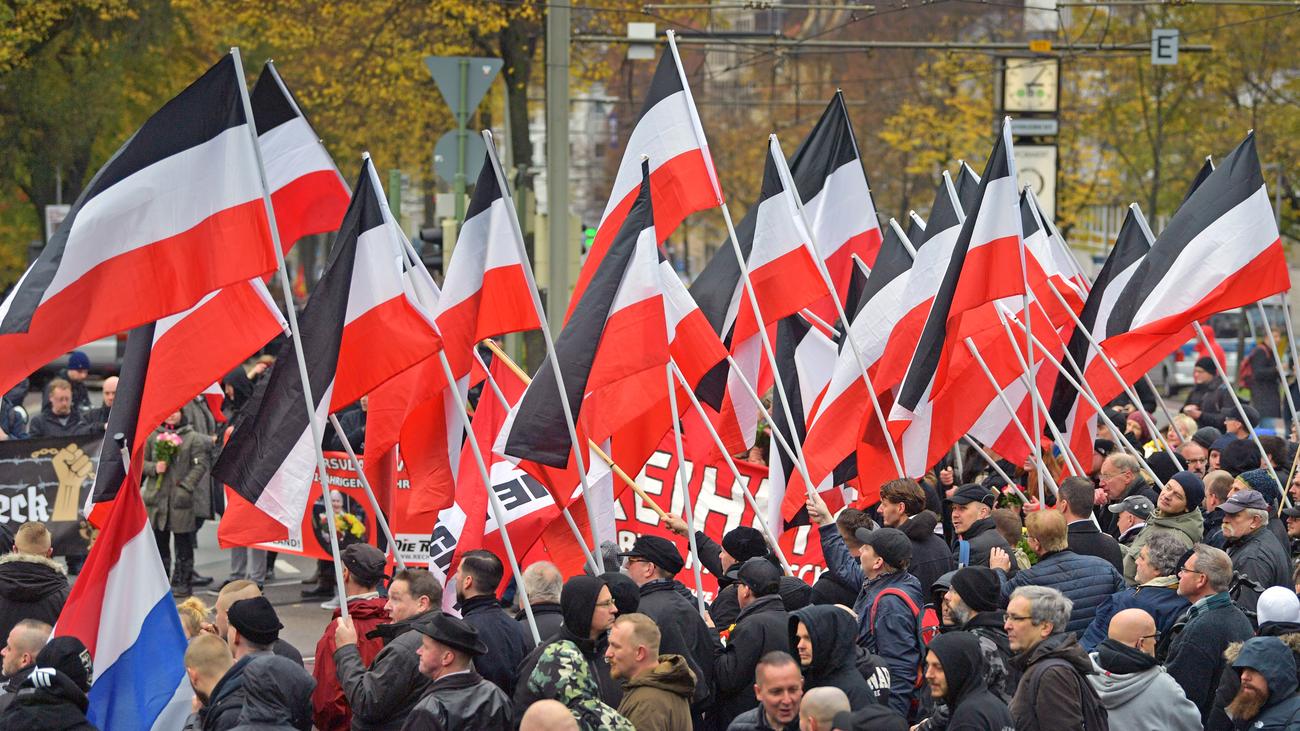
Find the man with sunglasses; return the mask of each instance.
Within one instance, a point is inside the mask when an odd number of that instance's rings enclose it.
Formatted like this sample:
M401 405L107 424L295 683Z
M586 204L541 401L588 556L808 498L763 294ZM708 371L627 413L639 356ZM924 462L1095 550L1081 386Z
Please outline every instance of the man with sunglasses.
M1232 561L1224 551L1198 542L1184 557L1178 572L1178 593L1193 604L1172 628L1166 659L1167 671L1183 689L1186 696L1198 707L1203 722L1208 718L1225 664L1224 651L1232 642L1243 642L1254 634L1250 621L1232 601L1228 592L1233 573Z
M1201 729L1200 712L1178 685L1159 665L1154 656L1158 635L1154 618L1143 609L1131 608L1116 613L1110 620L1108 636L1090 656L1096 670L1095 674L1087 676L1106 709L1110 726L1115 729L1140 728L1157 728L1172 731Z

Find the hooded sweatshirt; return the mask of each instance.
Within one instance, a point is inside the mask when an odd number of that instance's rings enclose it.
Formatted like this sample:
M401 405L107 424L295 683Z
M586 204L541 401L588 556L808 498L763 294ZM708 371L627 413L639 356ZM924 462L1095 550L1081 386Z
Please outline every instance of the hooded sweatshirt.
M935 655L943 669L947 687L944 699L949 711L948 731L1000 731L1014 727L1009 707L989 691L985 683L986 670L979 638L970 632L949 632L934 639L927 648Z
M633 724L638 731L670 731L692 727L690 702L694 693L696 679L682 655L662 654L657 665L629 680L624 687L624 697L617 711Z
M818 687L829 686L840 688L847 695L852 709L856 710L876 703L875 695L855 666L855 644L856 628L854 620L845 610L838 607L818 605L804 608L791 614L789 622L789 642L792 649L798 646L797 628L801 622L806 626L812 648L812 661L804 667L805 691Z
M1193 731L1201 729L1200 713L1195 704L1187 699L1182 689L1153 657L1110 638L1099 643L1098 650L1090 655L1097 673L1087 677L1107 710L1111 727L1117 729L1149 727L1178 731Z
M306 731L312 725L311 693L316 683L303 667L286 658L269 654L257 657L245 668L245 702L239 716L239 722L233 731Z
M1182 544L1185 549L1189 549L1204 537L1204 520L1199 507L1188 512L1177 515L1167 516L1158 512L1152 515L1142 530L1125 550L1124 563L1124 577L1130 581L1134 580L1136 569L1136 558L1145 544L1157 533L1167 533L1174 536Z
M1297 694L1296 663L1291 650L1277 637L1257 637L1246 641L1233 665L1236 669L1251 668L1264 676L1269 690L1269 698L1258 714L1252 719L1236 719L1239 727L1248 721L1251 729L1271 730L1293 729L1300 726L1300 698Z

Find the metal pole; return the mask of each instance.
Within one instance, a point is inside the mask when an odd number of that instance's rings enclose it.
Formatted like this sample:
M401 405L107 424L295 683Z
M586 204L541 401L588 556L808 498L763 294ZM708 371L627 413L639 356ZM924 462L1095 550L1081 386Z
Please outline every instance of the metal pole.
M1273 333L1273 328L1268 321L1267 315L1261 303L1256 304L1262 319L1268 342L1277 365L1283 388L1285 399L1290 410L1293 424L1300 434L1300 416L1297 412L1296 406L1289 387L1285 387L1287 379L1287 371L1285 361L1282 357Z
M343 578L333 506L329 496L328 472L325 463L322 446L322 428L316 417L316 403L312 391L284 257L250 99L248 93L239 47L231 48L243 108L257 165L263 200L279 272L282 291L287 307L287 318L290 325L292 343L302 385L303 397L315 449L318 475L322 488L322 498L327 516L330 544L341 618L349 618L345 585Z
M778 174L796 202L796 207L810 240L805 244L809 249L820 275L833 303L838 317L844 328L845 338L858 366L875 415L882 429L890 456L899 478L905 477L903 466L892 439L888 438L889 432L887 420L879 401L859 346L852 336L851 324L821 256L799 192L794 182L776 136L772 134L770 138L770 153L776 158Z
M1024 358L1020 358L1020 354L1013 337L1010 344L1017 355L1028 379L1026 383L1031 400L1032 434L1034 441L1031 445L1031 454L1039 466L1037 473L1037 486L1039 503L1044 506L1044 475L1047 471L1045 462L1042 457L1041 449L1038 445L1042 434L1039 422L1039 404L1041 397L1038 391L1036 379L1037 369L1032 347L1032 310L1030 296L1031 292L1027 278L1027 266L1023 234L1017 238L1023 286L1022 301L1024 310L1025 340L1025 355L1028 359L1027 365ZM1004 125L1010 125L1010 117L1004 119ZM1012 157L1012 149L1006 150L1008 157ZM1012 410L1011 415L1014 421L1016 415ZM1007 333L1010 338L1011 333L1008 327ZM1053 425L1053 434L1057 433Z
M528 286L546 348L547 357L553 372L566 425L573 448L573 455L584 497L590 493L585 456L581 448L572 411L565 394L564 378L556 355L554 338L548 323L547 313L541 301L533 271L527 255L514 201L500 165L493 137L489 130L484 130L483 135L487 152L504 199L511 213L508 217L517 251ZM549 293L552 316L560 318L551 324L557 332L562 328L563 316L554 313L564 313L563 299L555 299L557 292L554 287L557 265L553 260L551 276L552 288ZM592 554L599 550L600 543L594 511L590 500L584 499L588 514L593 543ZM566 138L562 147L567 162L567 115L564 120ZM564 76L565 94L567 99L567 40L565 54L566 72ZM568 5L561 9L566 19L564 28L567 39ZM554 19L548 17L548 40L550 25ZM548 186L551 195L555 195L555 188ZM562 294L567 300L567 283ZM554 160L548 151L548 165ZM567 176L564 193L567 198ZM554 234L554 216L552 216L552 231ZM557 12L555 5L548 12ZM548 78L551 73L548 60ZM566 167L562 175L568 176ZM548 42L548 59L551 52ZM548 106L548 119L551 112Z
M967 337L963 341L990 383L994 388L997 395L1009 412L1013 415L1012 422L1032 452L1038 448L1035 440L1031 439L1021 423L1014 417L1015 411L1003 389L999 387L995 378L976 348L971 338ZM1045 478L1054 495L1058 494L1058 487L1049 473ZM1040 466L1039 473L1047 471ZM1040 498L1040 505L1044 504Z
M458 231L464 221L467 178L465 167L467 148L468 132L466 128L470 111L468 107L468 89L469 59L462 57L459 61L459 82L458 105L456 117L457 126L456 133L458 157L453 186L455 200L454 207Z
M548 308L551 314L550 329L556 333L560 332L568 306L570 283L568 279L567 252L570 241L568 226L569 190L569 116L570 28L571 4L567 2L547 2L545 50L546 84L545 126L546 134L546 178L548 241L550 268L548 286Z
M508 533L505 511L492 485L484 458L472 428L465 401L456 385L456 381L444 350L439 350L438 355L443 372L448 384L447 388L456 402L456 409L466 441L469 445L478 471L489 500L489 506L497 523L512 571L517 578L516 586L524 608L529 628L536 644L540 644L541 640L523 578L523 574Z
M787 575L792 575L792 571L775 535L771 530L766 520L759 509L753 496L745 486L741 475L731 455L727 451L715 428L691 388L689 383L674 362L670 361L670 366L680 382L692 405L700 416L701 420L732 473L735 487L740 491L753 511L763 534L773 552L778 558Z
M603 571L603 567L597 562L592 553L586 545L567 505L561 508L561 513L575 538L582 551L590 569L594 572L593 576L599 576ZM508 411L512 408L488 366L484 363L475 348L472 355L483 369L488 384L501 406Z
M1256 431L1255 425L1251 423L1234 388L1228 385L1227 390L1239 415L1249 431L1250 437L1260 452L1263 461L1270 475L1278 484L1282 494L1282 500L1285 505L1290 506L1290 501L1286 492L1286 487L1281 482L1272 464L1271 460L1267 459L1267 453L1262 444ZM1192 326L1220 373L1224 372L1223 367L1202 328L1198 321L1193 321Z
M349 440L335 415L331 413L328 418L340 440L349 459L357 473L376 518L376 520L392 549L396 567L400 570L404 570L406 565L401 555L387 520L379 504L361 464L354 452Z
M675 488L683 492L684 517L688 528L687 532L688 544L690 550L695 582L695 594L699 611L702 616L706 614L706 609L702 584L701 566L695 534L696 530L693 513L692 499L689 490L689 486L683 482L683 473L685 469L685 458L673 371L674 365L670 358L665 370L670 406L670 417L672 421L677 460L677 468L674 474Z

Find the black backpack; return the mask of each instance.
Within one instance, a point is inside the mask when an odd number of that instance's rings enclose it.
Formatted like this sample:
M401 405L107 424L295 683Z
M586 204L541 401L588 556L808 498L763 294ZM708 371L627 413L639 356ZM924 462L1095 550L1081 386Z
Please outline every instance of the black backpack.
M1069 668L1075 673L1080 689L1081 713L1083 720L1082 728L1086 731L1109 731L1108 714L1095 690L1085 677L1074 670L1074 666L1067 661L1059 658L1050 658L1041 662L1031 682L1031 687L1027 689L1029 698L1037 699L1039 695L1041 679L1046 669L1051 666L1063 666Z

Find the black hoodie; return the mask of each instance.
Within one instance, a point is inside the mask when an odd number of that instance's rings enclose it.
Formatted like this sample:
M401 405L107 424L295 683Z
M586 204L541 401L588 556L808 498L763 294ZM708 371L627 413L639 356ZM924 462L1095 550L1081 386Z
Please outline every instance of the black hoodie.
M7 638L13 627L23 619L35 619L53 625L57 619L69 594L69 584L63 568L56 562L43 556L12 552L0 557L0 638Z
M949 632L935 638L927 648L935 655L943 669L947 686L945 698L950 714L947 730L952 731L1001 731L1014 725L1008 707L987 688L984 677L986 672L980 641L976 635L968 632Z
M818 687L831 686L839 688L847 695L852 711L877 703L875 695L855 665L857 624L853 617L843 609L835 606L815 605L798 610L789 616L789 645L797 654L798 643L797 629L800 622L806 626L812 648L812 661L804 667L805 691Z
M311 695L316 682L302 667L285 658L269 654L256 657L245 669L245 699L235 731L305 731L312 726Z
M927 510L909 518L898 528L907 535L912 544L912 557L907 570L920 582L923 596L929 596L934 581L944 574L957 568L949 546L934 530L939 521L938 515Z
M42 731L95 731L85 715L89 704L86 693L89 689L92 669L90 655L83 644L73 637L54 638L39 652L29 673L20 686L12 701L0 716L0 729L38 729Z

